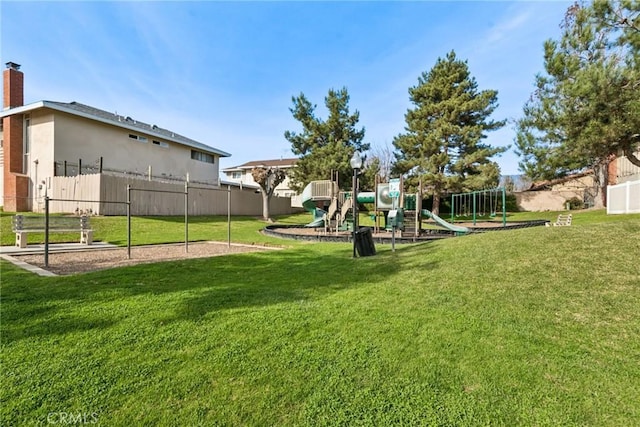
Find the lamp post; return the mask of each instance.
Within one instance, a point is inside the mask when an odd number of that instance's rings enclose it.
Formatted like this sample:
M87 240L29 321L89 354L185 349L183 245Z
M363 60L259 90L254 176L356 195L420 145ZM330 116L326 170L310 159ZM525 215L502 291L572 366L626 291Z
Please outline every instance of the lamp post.
M362 166L362 158L356 150L350 160L350 164L353 169L353 181L352 185L353 189L352 193L353 213L354 220L353 221L353 230L352 234L353 242L353 257L356 258L356 235L358 228L358 209L357 200L358 178L358 173Z

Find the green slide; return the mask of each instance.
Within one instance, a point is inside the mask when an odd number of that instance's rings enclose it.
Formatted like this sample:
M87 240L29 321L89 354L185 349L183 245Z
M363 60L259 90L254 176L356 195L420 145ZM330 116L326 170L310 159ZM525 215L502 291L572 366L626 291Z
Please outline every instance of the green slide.
M422 209L421 214L428 217L432 219L440 226L451 231L458 233L463 233L465 234L470 232L469 228L452 224L444 220L430 211L426 209Z
M325 211L319 208L314 208L316 209L312 212L314 216L314 220L310 223L306 224L305 227L311 227L309 228L318 227L323 227L324 225L324 217Z
M313 197L312 191L312 183L309 183L303 190L302 198L302 202L303 208L313 214L313 221L310 223L305 225L305 227L322 227L324 224L324 214L326 213L323 209L317 208L316 203Z

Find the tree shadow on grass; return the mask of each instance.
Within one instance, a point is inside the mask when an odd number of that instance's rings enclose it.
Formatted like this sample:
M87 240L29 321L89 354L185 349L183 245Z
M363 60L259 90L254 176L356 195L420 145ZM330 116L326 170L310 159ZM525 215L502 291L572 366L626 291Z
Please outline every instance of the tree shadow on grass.
M205 216L197 215L191 216L191 214L188 218L189 224L203 223L207 224L212 223L218 223L227 224L227 215L219 215ZM151 220L165 222L169 223L184 224L185 217L183 215L179 216L132 216L132 218L138 218L146 220ZM256 222L256 216L231 216L231 222Z
M56 318L46 318L42 317L38 318L25 319L21 322L13 322L9 324L4 324L2 330L3 340L6 344L25 339L58 335L64 335L70 333L88 331L98 329L105 329L117 323L114 319L106 319L95 316L83 316L63 315L62 317Z
M270 258L255 253L242 256L246 263L239 265L233 262L224 266L218 266L224 279L202 291L198 295L187 298L173 316L163 320L197 320L211 312L236 308L273 305L291 301L307 301L322 298L330 294L351 288L378 283L386 280L406 268L435 268L436 263L406 262L406 253L410 257L423 254L427 243L410 247L399 248L395 254L384 249L380 256L352 259L344 249L338 254L324 254L318 257L305 255L305 249L292 250L290 255L275 265Z
M118 301L134 316L145 316L145 304L153 304L153 299L145 298L142 304L138 296L161 296L159 304L170 302L167 314L174 312L170 319L197 319L213 311L266 306L292 301L317 299L353 287L364 286L385 280L408 266L397 259L405 250L409 257L418 249L405 248L394 255L388 252L372 257L353 259L347 245L310 245L288 250L251 253L138 265L79 275L45 279L23 271L3 268L2 304L3 336L5 343L34 336L52 335L110 327L120 321L116 316L100 306ZM95 315L87 315L86 308L95 306ZM79 314L74 308L82 306L86 310Z
M179 243L183 243L185 229L184 216L159 217L151 216L133 216L132 221L131 236L133 245L146 244ZM194 216L189 218L189 242L216 240L227 241L227 216ZM231 217L231 236L244 235L249 231L256 233L256 237L267 223L263 223L253 217ZM120 246L127 246L126 224L122 223L120 234L108 233L108 242ZM101 240L103 233L97 231L94 235L94 240ZM265 236L260 236L254 241L263 241ZM245 242L252 242L250 237L248 241L245 235Z

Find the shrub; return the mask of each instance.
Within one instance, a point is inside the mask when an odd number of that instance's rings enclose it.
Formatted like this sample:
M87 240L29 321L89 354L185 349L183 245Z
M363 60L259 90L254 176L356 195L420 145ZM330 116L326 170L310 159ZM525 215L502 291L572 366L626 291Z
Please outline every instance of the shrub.
M580 199L578 197L574 197L570 199L567 199L565 205L568 204L570 210L576 210L583 209L584 207L584 202Z
M507 193L505 199L506 212L519 212L520 210L518 206L517 201L515 194L511 193ZM498 211L502 211L502 202L499 198L498 207Z

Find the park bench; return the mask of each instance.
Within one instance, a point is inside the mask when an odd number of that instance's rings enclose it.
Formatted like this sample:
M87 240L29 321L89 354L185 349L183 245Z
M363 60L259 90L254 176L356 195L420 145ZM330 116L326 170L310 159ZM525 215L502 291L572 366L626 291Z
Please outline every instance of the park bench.
M92 245L93 240L93 231L90 227L89 221L89 217L85 216L77 217L65 217L49 216L49 233L54 232L80 232L80 244ZM22 248L27 247L27 233L45 233L45 217L35 217L19 215L15 215L12 222L13 227L13 231L16 235L16 246Z
M559 214L557 219L555 223L553 223L553 226L570 226L572 221L572 215L570 214Z

